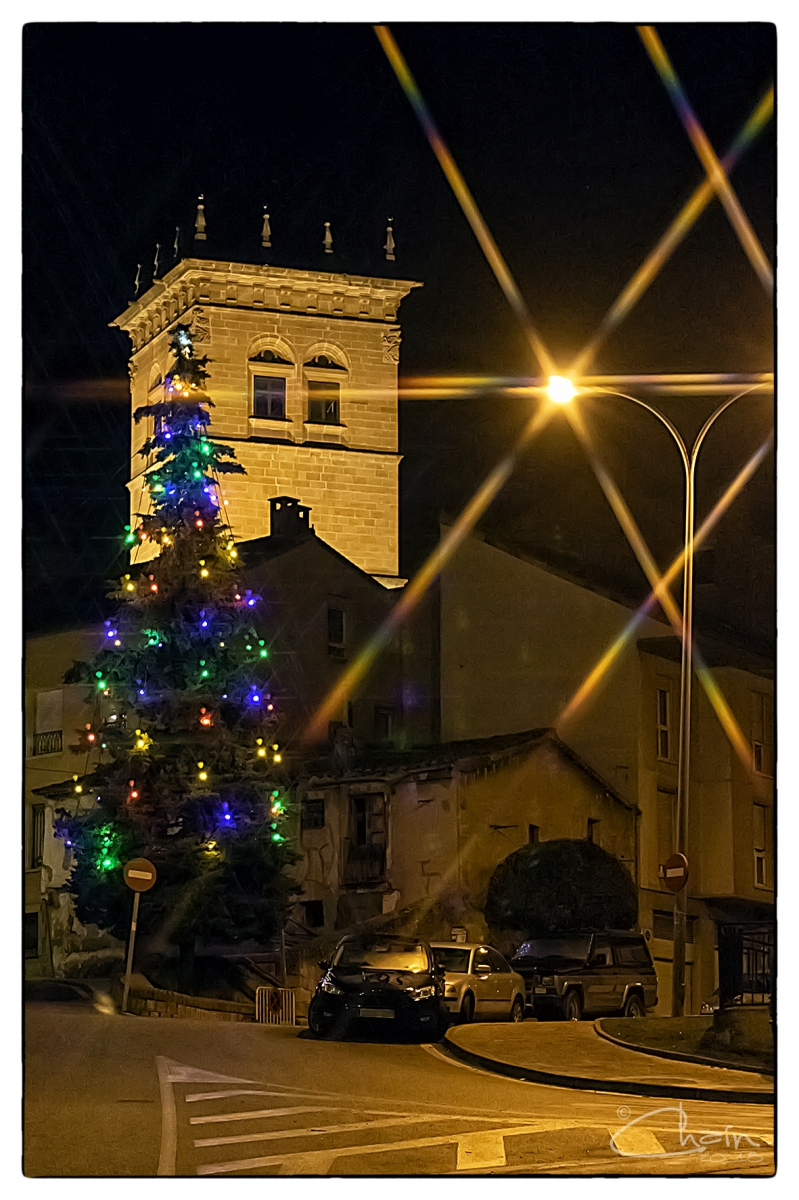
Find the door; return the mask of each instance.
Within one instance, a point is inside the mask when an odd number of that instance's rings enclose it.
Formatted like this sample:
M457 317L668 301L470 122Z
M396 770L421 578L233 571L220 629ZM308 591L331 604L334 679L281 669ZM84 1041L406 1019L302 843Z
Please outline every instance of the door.
M586 1012L611 1011L621 1005L621 998L617 998L618 988L618 973L615 968L609 939L599 937L594 939L589 967L585 975L584 998L584 1008Z
M510 966L499 952L492 948L488 948L489 961L492 967L492 971L495 983L497 1006L497 1011L503 1015L509 1012L512 999L513 987L513 976Z
M471 983L475 998L475 1005L476 1013L485 1016L493 1015L498 1010L499 1004L497 993L497 975L494 971L491 963L489 949L482 946L475 950L473 957Z

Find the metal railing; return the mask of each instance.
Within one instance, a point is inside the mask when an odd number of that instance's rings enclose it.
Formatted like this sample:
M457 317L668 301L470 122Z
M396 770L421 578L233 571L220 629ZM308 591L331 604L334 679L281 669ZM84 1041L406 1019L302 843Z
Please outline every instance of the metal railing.
M295 993L293 989L264 986L256 988L255 1001L255 1016L257 1022L273 1025L296 1025L296 1010Z
M61 730L33 734L33 756L45 755L62 752L63 746L63 734Z
M770 925L725 925L719 927L719 998L721 1007L748 1005L768 1005L771 1000L774 982L774 927Z

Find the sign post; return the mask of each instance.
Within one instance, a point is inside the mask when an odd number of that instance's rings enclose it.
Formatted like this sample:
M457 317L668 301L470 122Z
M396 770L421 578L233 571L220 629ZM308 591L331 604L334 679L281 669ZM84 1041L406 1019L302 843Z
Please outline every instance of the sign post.
M141 858L132 860L126 864L123 870L124 878L127 885L134 893L134 900L130 935L121 1009L122 1014L126 1012L129 992L140 897L141 893L150 889L156 881L156 867L148 860Z

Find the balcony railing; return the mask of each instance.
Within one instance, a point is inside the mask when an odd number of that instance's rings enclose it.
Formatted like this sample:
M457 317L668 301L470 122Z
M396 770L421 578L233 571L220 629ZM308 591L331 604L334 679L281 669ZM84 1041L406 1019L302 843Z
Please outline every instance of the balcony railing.
M349 839L344 839L343 854L342 883L346 885L371 883L383 881L385 877L386 855L386 847L381 844L356 845Z
M37 756L58 753L62 752L63 746L63 735L61 730L33 734L33 756Z

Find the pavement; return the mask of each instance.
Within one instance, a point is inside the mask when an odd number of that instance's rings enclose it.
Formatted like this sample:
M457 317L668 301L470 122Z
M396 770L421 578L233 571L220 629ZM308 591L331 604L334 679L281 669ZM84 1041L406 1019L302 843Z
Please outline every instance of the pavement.
M599 1035L592 1023L543 1023L530 1021L518 1024L475 1024L453 1027L445 1034L444 1045L447 1051L462 1062L507 1077L555 1086L577 1089L689 1100L714 1100L733 1103L770 1104L774 1103L774 1080L771 1076L698 1063L670 1060L610 1041Z
M296 1028L185 1019L143 1019L104 1012L96 1003L50 1001L26 1003L24 1171L28 1177L281 1176L572 1175L771 1175L774 1171L774 1111L766 1104L692 1101L663 1101L527 1082L465 1064L436 1046L386 1031L356 1032L345 1041L321 1041Z

